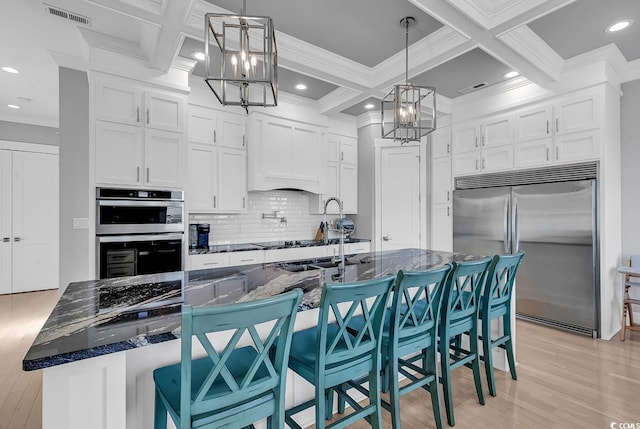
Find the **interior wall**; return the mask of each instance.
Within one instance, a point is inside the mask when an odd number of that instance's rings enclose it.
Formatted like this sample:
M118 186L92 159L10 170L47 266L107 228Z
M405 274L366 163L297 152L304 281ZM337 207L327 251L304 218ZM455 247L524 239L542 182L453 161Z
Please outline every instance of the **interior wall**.
M59 132L58 128L5 121L0 121L0 140L50 145L57 146L59 145Z
M59 83L60 163L60 291L61 295L70 282L90 279L89 269L95 262L90 261L87 249L90 238L88 229L73 229L73 218L89 218L90 201L89 164L89 86L86 72L60 67L59 74Z
M640 182L640 170L637 166L640 162L640 79L622 84L623 95L621 99L621 178L622 208L622 260L626 262L631 254L640 254L640 224L638 220L640 216L640 200L637 189ZM630 293L632 297L640 299L640 288L633 288ZM635 313L640 318L640 309L636 308Z
M376 248L373 241L375 230L374 214L375 210L374 201L374 171L375 161L374 138L379 137L380 129L380 124L372 124L358 129L358 214L353 217L356 227L355 236L372 240L372 248Z

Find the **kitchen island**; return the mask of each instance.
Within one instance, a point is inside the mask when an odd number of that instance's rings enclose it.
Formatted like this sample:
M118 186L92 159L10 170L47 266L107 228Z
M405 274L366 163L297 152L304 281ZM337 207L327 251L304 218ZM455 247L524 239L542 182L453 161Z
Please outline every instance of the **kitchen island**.
M315 325L318 315L317 308L323 283L335 281L336 270L330 262L313 260L160 274L73 283L66 289L24 359L22 367L26 370L43 369L43 429L108 428L149 429L153 427L153 369L179 361L180 310L182 303L196 306L219 305L273 296L298 287L305 292L296 321L296 331ZM475 260L480 256L415 249L398 250L355 255L348 258L343 281L367 280L403 270L424 270L455 261ZM287 382L287 407L313 395L313 388L290 373Z

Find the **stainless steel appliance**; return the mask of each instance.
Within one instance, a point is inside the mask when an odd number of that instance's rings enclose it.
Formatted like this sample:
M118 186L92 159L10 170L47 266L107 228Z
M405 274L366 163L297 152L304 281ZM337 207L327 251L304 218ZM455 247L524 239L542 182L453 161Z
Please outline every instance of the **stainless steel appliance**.
M96 206L96 274L100 279L132 275L149 274L177 271L183 270L184 228L183 219L184 213L183 191L142 190L98 188Z
M597 337L599 330L598 304L599 296L599 260L596 222L597 206L596 189L597 163L469 177L456 179L456 189L453 194L453 251L489 255L500 253L514 253L523 249L526 253L518 274L516 290L516 315L521 318Z

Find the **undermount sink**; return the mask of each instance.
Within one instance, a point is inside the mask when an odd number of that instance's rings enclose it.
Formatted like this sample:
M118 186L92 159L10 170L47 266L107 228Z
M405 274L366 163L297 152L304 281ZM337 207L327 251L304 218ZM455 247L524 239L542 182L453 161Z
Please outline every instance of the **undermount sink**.
M276 263L276 267L283 269L290 272L297 272L310 270L325 269L337 268L340 262L335 262L331 259L322 259L306 260ZM354 265L358 262L353 262L345 259L345 266Z

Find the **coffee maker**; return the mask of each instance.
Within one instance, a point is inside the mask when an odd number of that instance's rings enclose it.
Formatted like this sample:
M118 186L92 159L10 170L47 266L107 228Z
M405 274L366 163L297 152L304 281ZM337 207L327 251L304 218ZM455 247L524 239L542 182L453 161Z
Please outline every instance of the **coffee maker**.
M209 248L209 239L210 225L206 223L202 223L198 224L189 224L189 244L190 248Z

